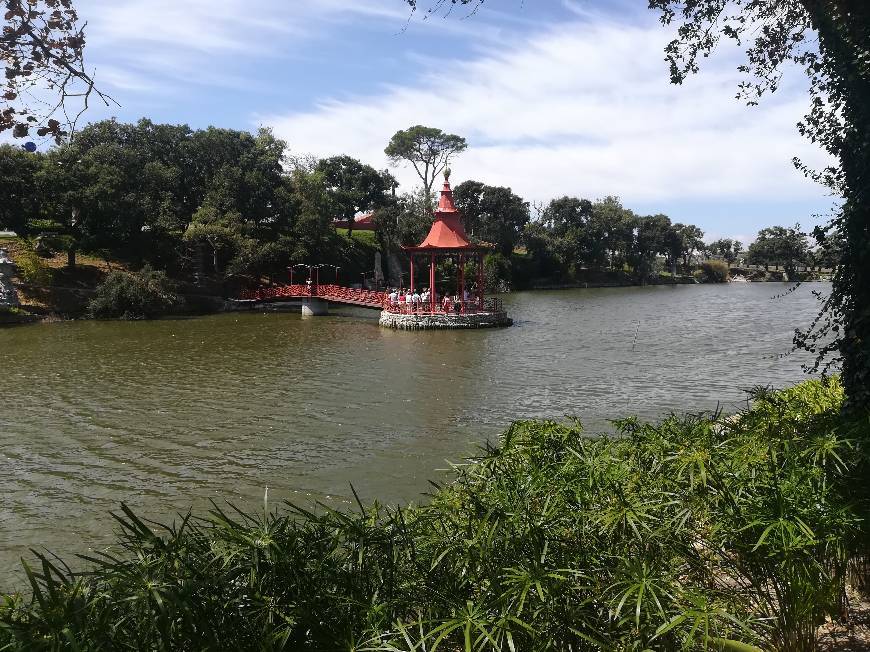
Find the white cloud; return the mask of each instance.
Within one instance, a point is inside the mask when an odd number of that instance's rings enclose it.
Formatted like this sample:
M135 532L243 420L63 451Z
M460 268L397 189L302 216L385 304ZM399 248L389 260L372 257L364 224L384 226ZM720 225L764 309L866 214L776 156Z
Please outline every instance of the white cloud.
M357 22L363 20L390 22L400 30L408 19L409 11L402 3L391 0L355 0L351 4L340 0L306 0L302 1L264 0L254 3L232 0L81 0L78 12L89 19L87 31L89 64L96 64L98 83L123 91L157 91L169 97L189 83L242 90L258 86L249 79L242 78L232 72L239 63L287 58L302 51L314 39L327 37L337 22Z
M823 159L817 150L799 137L794 126L806 109L806 96L799 87L784 88L758 108L748 108L734 99L737 77L734 53L726 53L707 62L701 74L680 87L670 86L662 49L669 36L657 23L632 26L601 19L571 23L495 48L490 46L472 61L441 62L408 82L382 88L380 93L344 100L326 99L313 110L257 117L256 122L271 125L293 150L322 156L347 152L381 168L388 165L382 149L396 130L419 122L466 136L471 147L454 163L454 179L474 178L510 187L528 199L545 200L565 193L596 197L618 194L630 205L632 201L699 199L749 200L818 199L825 193L791 168L790 160L796 154L814 163ZM398 174L405 188L416 185L412 170L403 168Z
M91 33L106 42L120 44L125 47L140 45L165 45L176 51L188 51L208 53L236 51L249 56L274 50L282 43L311 35L317 20L338 16L348 17L397 18L408 14L401 11L401 5L383 0L355 0L351 3L334 0L306 0L302 2L284 2L280 0L263 0L254 4L237 0L182 0L83 0L81 13L93 17Z
M361 49L362 57L353 64L366 66L365 51L370 39L396 39L398 48L414 49L417 37L437 34L479 45L507 42L516 27L538 24L536 20L491 9L463 20L464 13L455 13L450 17L412 9L402 0L263 0L253 3L242 0L78 0L79 15L87 18L88 64L97 68L97 82L110 91L126 91L157 94L169 99L186 93L191 85L248 91L266 91L276 81L251 70L252 61L262 70L276 63L303 66L305 62L327 56L336 39L352 39ZM409 51L398 56L413 57L416 53Z

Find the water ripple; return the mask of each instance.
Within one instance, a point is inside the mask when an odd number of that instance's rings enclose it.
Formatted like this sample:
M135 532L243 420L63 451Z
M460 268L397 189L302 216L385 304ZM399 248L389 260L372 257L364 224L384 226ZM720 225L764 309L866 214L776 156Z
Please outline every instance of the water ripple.
M732 408L745 400L744 389L759 384L783 385L802 379L800 355L786 356L794 328L808 323L818 306L806 285L783 300L771 301L777 286L738 284L728 286L587 290L517 294L504 298L516 326L498 331L397 332L380 329L369 311L348 308L333 316L307 320L289 313L225 315L193 319L130 323L79 322L0 330L0 366L8 376L0 400L0 476L6 489L0 511L0 589L14 574L20 584L16 560L31 546L79 550L111 541L109 512L123 500L147 515L164 518L175 511L206 507L209 499L258 502L266 485L277 499L346 501L350 482L365 496L397 501L417 498L447 459L460 459L517 418L578 416L592 429L607 428L609 418L631 414L652 418L674 410L715 409L719 401Z

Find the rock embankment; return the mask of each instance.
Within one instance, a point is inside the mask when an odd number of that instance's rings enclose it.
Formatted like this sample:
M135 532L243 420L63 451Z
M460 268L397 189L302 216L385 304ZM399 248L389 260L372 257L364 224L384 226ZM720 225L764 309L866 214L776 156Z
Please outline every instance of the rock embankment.
M400 330L428 330L451 329L470 329L500 327L510 326L513 322L504 311L463 314L400 314L387 311L383 311L380 316L379 324L384 327Z

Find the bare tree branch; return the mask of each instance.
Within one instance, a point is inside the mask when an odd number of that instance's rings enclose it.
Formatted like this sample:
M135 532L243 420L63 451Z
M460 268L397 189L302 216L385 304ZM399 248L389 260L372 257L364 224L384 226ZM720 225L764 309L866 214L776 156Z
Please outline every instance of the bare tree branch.
M96 87L93 76L84 66L85 24L79 25L77 13L71 0L3 0L0 11L5 10L0 38L0 61L3 73L3 85L0 90L3 107L0 111L0 132L11 130L15 138L31 137L33 129L39 137L50 137L59 142L73 133L78 119L89 105L91 96L96 95L105 105L118 104L113 98ZM73 114L69 113L68 106L74 100L82 106ZM59 112L63 119L55 118ZM54 99L47 102L46 96Z

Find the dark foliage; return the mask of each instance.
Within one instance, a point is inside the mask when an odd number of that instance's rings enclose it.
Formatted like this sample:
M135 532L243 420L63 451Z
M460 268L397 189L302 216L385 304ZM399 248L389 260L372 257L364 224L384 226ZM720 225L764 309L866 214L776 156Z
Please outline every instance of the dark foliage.
M152 270L149 266L136 273L130 273L119 271L111 272L98 287L95 296L88 304L88 312L91 317L97 318L147 319L162 316L177 310L182 306L182 300L176 293L174 284L164 272Z

